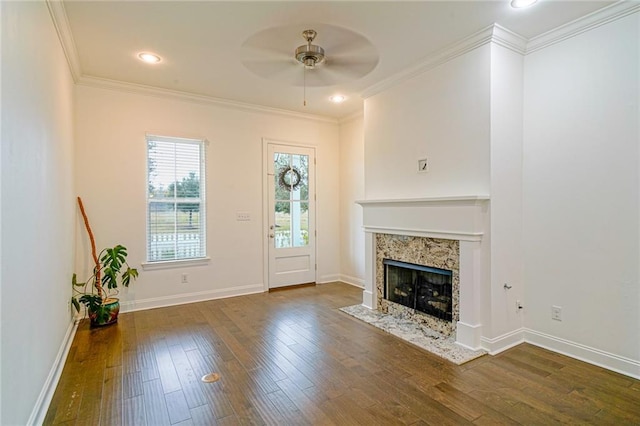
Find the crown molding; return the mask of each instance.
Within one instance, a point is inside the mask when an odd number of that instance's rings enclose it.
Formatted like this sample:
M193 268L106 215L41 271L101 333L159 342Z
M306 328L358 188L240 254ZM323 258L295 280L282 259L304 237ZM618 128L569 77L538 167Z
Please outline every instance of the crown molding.
M585 32L640 11L640 2L634 1L632 2L623 0L603 8L549 31L531 38L527 44L526 50L526 54L531 53L576 36Z
M524 55L526 47L527 39L497 24L493 24L429 56L423 61L380 82L370 87L364 91L362 97L365 99L412 78L449 61L465 54L482 46L492 42L520 54Z
M367 88L362 94L362 98L366 99L387 89L397 85L451 60L477 48L489 42L491 38L493 26L490 26L454 44L431 55L421 62L385 79Z
M528 41L525 37L495 23L492 27L492 37L490 42L511 50L516 53L523 55L525 55Z
M74 82L78 81L82 74L78 55L75 46L76 46L70 27L64 6L61 0L45 0L64 53Z
M488 43L493 43L523 55L531 53L568 39L600 26L640 11L640 2L622 0L535 37L528 39L497 24L492 25L431 55L420 63L396 74L366 89L361 96L365 99L399 84Z
M207 105L211 105L241 110L251 112L257 112L313 121L335 124L338 124L338 118L296 112L287 110L264 106L246 103L180 91L133 83L129 83L102 78L95 77L81 76L76 83L77 85L98 88L143 95Z
M350 122L364 117L364 112L362 109L351 114L341 118L338 120L338 124L342 125Z

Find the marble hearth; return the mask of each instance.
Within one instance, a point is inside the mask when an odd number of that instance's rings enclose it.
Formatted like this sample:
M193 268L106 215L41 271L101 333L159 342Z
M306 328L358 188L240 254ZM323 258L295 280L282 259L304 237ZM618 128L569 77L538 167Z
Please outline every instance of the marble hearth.
M482 309L483 283L488 283L486 268L489 224L489 196L465 196L394 200L371 200L357 201L363 208L363 221L365 233L365 288L363 294L363 305L370 309L410 318L446 336L455 336L456 343L474 350L480 349L482 332ZM382 262L386 258L444 269L453 270L453 321L440 320L383 299L384 269Z

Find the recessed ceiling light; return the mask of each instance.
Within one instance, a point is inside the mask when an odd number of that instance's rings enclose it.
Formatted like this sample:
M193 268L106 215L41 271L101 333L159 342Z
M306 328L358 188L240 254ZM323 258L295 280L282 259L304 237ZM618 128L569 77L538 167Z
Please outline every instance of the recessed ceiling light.
M514 8L525 8L530 6L537 2L537 0L511 0L511 6Z
M345 101L346 99L347 98L343 95L337 94L330 97L330 100L335 103L341 103Z
M161 61L161 57L155 54L147 52L143 52L138 54L138 58L143 61L147 63L153 64L158 63Z

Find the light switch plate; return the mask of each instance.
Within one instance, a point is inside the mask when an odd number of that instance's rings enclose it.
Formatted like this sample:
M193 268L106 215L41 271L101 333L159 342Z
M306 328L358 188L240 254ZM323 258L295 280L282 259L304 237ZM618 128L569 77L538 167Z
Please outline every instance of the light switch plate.
M251 220L250 213L248 212L237 212L236 216L236 220L239 221L249 221Z
M562 321L562 307L553 305L551 309L551 314L552 319L558 321Z

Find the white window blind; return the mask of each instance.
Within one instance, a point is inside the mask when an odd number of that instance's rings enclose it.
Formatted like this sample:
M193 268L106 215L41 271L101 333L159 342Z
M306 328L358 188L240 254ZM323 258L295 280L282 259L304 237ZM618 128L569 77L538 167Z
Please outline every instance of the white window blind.
M206 256L205 171L205 141L198 140L147 135L147 184L147 261L152 262L202 258Z

